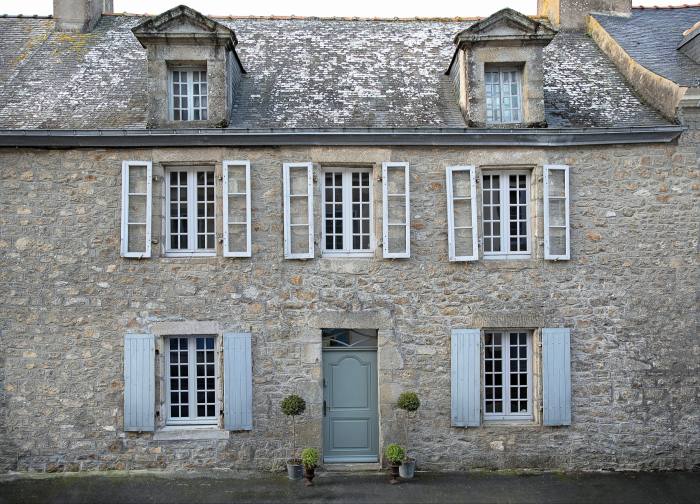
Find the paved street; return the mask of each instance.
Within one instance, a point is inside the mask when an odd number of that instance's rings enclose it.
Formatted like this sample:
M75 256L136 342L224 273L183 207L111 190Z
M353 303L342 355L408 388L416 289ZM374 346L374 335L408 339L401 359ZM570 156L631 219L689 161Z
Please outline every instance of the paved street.
M114 472L71 475L0 476L0 503L195 503L299 502L444 503L456 502L485 503L689 503L700 503L700 472L585 474L532 474L520 475L497 473L419 473L414 479L395 486L388 485L386 474L372 473L348 475L333 473L318 475L315 487L307 488L300 481L289 481L282 475L219 475L134 472Z

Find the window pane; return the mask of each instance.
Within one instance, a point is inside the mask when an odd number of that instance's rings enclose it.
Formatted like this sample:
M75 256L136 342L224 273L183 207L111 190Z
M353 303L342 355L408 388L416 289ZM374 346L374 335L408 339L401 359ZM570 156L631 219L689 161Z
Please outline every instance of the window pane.
M405 194L406 190L405 185L405 167L387 167L387 176L388 180L386 181L387 185L388 193L391 194Z
M566 255L566 228L559 228L549 227L549 241L550 253L553 255Z
M389 241L388 246L390 253L401 253L406 251L406 226L402 225L389 225L388 230L388 235Z
M129 252L141 252L145 253L146 249L146 225L138 225L128 224L128 248Z
M229 193L245 193L247 188L246 183L246 166L228 166L228 187Z
M214 174L210 171L196 171L197 213L197 248L209 250L215 248L215 228L214 224L215 220L214 193Z
M564 170L558 169L550 169L548 176L549 196L554 197L565 198L565 175Z
M566 206L564 199L549 199L549 224L552 226L565 226Z
M397 224L406 224L406 202L404 196L389 196L386 203L388 206L388 225Z
M187 223L188 214L187 187L187 171L171 171L169 177L170 189L167 194L170 211L170 240L169 245L172 250L184 250L188 248Z
M128 168L129 172L128 175L129 183L128 192L131 194L136 193L145 194L147 190L147 166L133 166L133 165Z
M291 238L291 251L293 254L304 253L309 253L309 235L308 237L309 229L307 224L302 226L295 226L291 227L290 240Z
M295 195L307 195L308 186L307 167L301 168L289 168L290 190L290 194Z
M452 171L452 185L453 197L457 198L462 197L470 197L471 193L471 184L470 173L467 171Z
M467 199L460 200L453 200L454 218L454 227L471 227L472 223L471 206L471 200Z
M458 256L473 256L473 251L472 228L463 228L461 229L455 229L455 254Z

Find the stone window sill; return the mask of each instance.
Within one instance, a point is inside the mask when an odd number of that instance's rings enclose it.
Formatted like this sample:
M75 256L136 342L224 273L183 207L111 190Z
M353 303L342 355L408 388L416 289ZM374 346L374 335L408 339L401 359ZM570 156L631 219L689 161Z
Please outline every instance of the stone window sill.
M154 433L153 440L160 441L177 441L181 440L185 441L194 440L228 440L230 436L230 432L214 426L167 426L158 430Z

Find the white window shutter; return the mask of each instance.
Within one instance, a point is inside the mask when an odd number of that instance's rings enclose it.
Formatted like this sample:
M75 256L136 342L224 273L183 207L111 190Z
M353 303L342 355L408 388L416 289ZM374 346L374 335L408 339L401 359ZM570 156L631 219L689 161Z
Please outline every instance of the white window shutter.
M410 258L410 213L409 164L405 162L386 162L382 164L383 198L383 258Z
M126 334L124 340L124 431L154 431L155 405L155 344L153 336L149 334Z
M481 422L480 407L481 402L480 361L480 349L481 337L479 329L453 329L451 337L451 405L452 425L462 427L479 426Z
M252 244L251 233L251 198L250 175L250 161L223 161L223 238L224 242L223 253L224 257L250 257Z
M543 424L552 426L557 425L571 425L571 388L570 355L570 328L543 328L542 333L543 392Z
M284 218L284 241L285 259L312 259L314 255L313 195L313 169L311 161L303 163L283 163Z
M543 170L544 194L544 237L545 259L552 260L566 260L570 258L569 191L569 167L565 165L544 165Z
M122 199L121 222L121 243L120 252L122 257L135 258L147 258L151 256L152 179L152 163L148 161L122 161Z
M224 333L224 425L226 430L252 430L252 356L251 333Z
M474 166L451 166L446 168L447 211L448 231L448 255L450 261L478 261L478 237L477 222L475 170Z

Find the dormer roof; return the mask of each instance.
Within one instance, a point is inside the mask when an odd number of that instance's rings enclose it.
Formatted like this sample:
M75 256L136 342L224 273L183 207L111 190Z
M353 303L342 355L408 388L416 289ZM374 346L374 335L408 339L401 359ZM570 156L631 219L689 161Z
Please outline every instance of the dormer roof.
M496 43L503 45L514 42L519 43L538 43L545 45L551 41L557 32L543 22L538 21L509 8L505 8L482 20L475 23L455 36L454 41L458 46L471 45L477 43Z
M187 6L179 5L161 14L150 18L134 27L132 31L143 47L147 47L148 43L178 43L183 44L196 43L200 44L209 40L214 44L222 44L232 51L238 43L236 36L233 30Z

